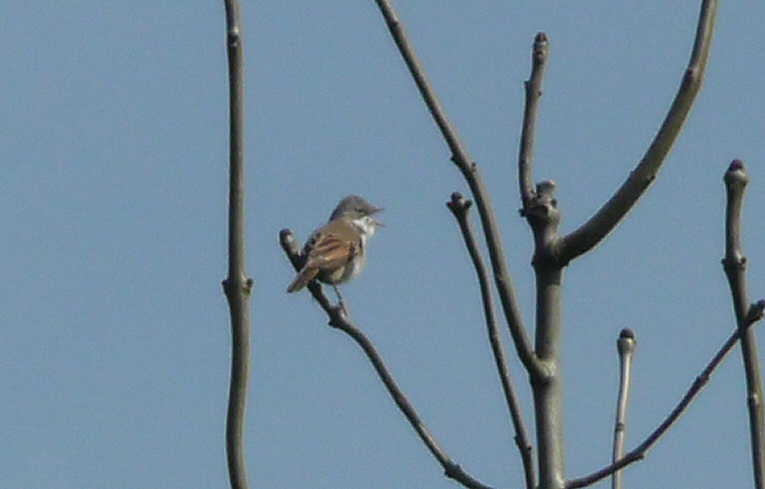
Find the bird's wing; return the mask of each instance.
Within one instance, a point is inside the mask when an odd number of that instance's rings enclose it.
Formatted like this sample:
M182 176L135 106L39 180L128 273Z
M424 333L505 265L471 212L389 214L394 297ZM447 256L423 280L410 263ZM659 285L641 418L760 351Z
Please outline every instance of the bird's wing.
M346 239L339 233L330 230L318 233L314 237L314 243L308 255L305 267L315 269L333 269L347 264L357 254L357 243Z

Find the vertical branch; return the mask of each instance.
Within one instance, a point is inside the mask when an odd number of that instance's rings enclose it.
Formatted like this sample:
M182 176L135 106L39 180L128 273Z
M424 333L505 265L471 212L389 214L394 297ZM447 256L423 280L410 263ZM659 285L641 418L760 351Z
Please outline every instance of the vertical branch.
M557 239L557 228L560 221L560 214L555 196L555 184L551 180L538 183L532 199L524 210L524 214L534 236L535 248L532 264L534 269L536 288L536 317L535 354L545 367L546 375L531 379L535 410L540 489L561 489L565 483L564 450L562 406L562 379L559 366L559 355L561 324L563 266L553 258L551 246Z
M524 424L521 409L518 402L508 368L505 354L499 334L492 302L490 279L473 232L469 217L469 209L473 202L463 199L461 194L455 191L447 205L456 219L478 277L488 335L497 370L516 434L515 442L522 459L526 484L526 489L536 489L536 477L533 462L533 453Z
M623 456L624 443L626 424L626 416L631 380L631 366L633 354L635 352L636 344L634 333L629 329L626 328L621 331L617 344L620 361L620 378L619 391L614 432L614 441L612 462L616 464ZM621 469L613 473L612 482L612 489L622 489Z
M759 365L755 334L752 329L747 329L746 318L748 312L745 269L747 260L743 255L740 238L740 215L746 186L748 179L744 165L740 160L733 160L724 176L727 193L726 228L726 253L722 262L729 284L738 327L741 332L742 352L746 376L747 394L755 487L761 489L765 488L765 416L763 410L763 399L762 378Z
M243 425L249 367L250 321L249 300L253 284L252 279L246 277L244 266L244 212L243 97L242 50L240 7L238 0L225 0L227 28L227 49L229 78L230 148L228 231L228 277L222 282L231 313L232 347L231 372L228 409L226 423L226 450L231 489L244 489L248 487L243 454Z
M541 32L535 36L532 52L532 66L530 78L524 83L525 93L525 104L518 163L520 191L523 210L529 206L534 195L533 182L531 168L535 126L539 99L541 95L541 83L549 49L548 39L545 33Z

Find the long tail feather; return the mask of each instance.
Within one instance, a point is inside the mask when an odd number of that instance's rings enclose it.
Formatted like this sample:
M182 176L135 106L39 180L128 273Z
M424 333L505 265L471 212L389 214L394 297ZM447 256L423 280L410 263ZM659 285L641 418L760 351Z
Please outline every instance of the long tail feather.
M287 292L292 293L297 292L303 289L309 282L315 278L318 273L318 270L314 268L303 268L300 272L287 287Z

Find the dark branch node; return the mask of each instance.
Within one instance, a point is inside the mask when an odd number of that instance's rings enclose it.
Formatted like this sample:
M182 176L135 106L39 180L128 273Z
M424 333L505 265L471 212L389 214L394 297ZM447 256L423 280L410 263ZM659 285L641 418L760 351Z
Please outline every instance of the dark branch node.
M710 373L706 372L703 372L697 376L692 384L692 390L698 390L702 387L709 381L710 377Z
M460 465L450 460L448 460L445 464L444 472L447 477L451 478L455 478L459 476L463 471Z
M554 196L556 186L554 181L550 180L546 180L537 184L535 193L530 201L528 206L521 214L527 217L532 225L536 225L540 224L545 225L557 225L560 217L557 207L557 200Z
M622 338L627 338L635 340L636 337L634 331L629 328L625 328L620 331L620 333L619 337Z
M464 198L460 192L455 192L451 194L451 200L446 203L447 206L458 219L463 219L472 205L472 201Z
M751 304L747 312L746 319L746 325L748 326L762 319L765 312L765 300L760 300Z
M752 395L747 396L747 400L748 406L752 409L757 409L762 404L761 400L759 396L755 394L750 394Z
M252 278L243 278L240 280L236 280L229 277L222 281L222 286L226 296L230 301L239 291L236 289L239 288L246 298L251 294L254 282Z
M288 228L283 228L279 233L280 242L283 246L287 245L290 249L294 248L296 252L297 247L292 231Z
M230 30L227 36L227 40L229 47L234 48L238 48L241 44L241 36L239 32L234 30Z
M738 159L734 159L730 164L728 170L728 171L732 172L738 170L744 170L745 168L744 164L743 164L742 160Z
M539 32L535 37L533 51L533 55L535 63L544 63L547 59L549 47L548 39L547 35L543 32Z
M745 270L747 262L747 258L743 256L737 251L733 251L730 257L727 256L721 260L725 271L728 273L734 272L739 270L743 272Z
M617 340L617 347L619 355L623 355L634 352L636 348L636 338L634 333L630 328L625 328L621 330L621 331Z
M289 228L280 229L279 236L280 244L287 255L291 263L296 270L299 270L303 266L305 258L301 253L297 241L296 241L292 232Z

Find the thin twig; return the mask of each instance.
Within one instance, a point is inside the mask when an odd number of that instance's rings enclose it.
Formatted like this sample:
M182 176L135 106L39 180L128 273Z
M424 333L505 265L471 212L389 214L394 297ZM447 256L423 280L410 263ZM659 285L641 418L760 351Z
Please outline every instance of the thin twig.
M762 489L765 485L765 416L763 410L763 388L755 336L753 330L744 331L747 311L746 273L745 275L746 259L743 254L740 236L740 217L746 186L748 179L744 165L740 160L733 160L724 176L727 198L726 223L726 252L722 263L730 287L737 323L742 332L741 341L746 380L751 442L755 488Z
M686 410L695 398L710 380L713 373L728 353L735 345L743 331L748 330L750 326L761 319L765 310L765 299L749 306L745 322L745 330L738 328L732 333L720 349L697 377L680 401L660 425L641 443L617 462L584 477L568 481L565 485L566 489L574 489L588 486L639 460L643 459L648 451L659 439L679 418Z
M546 373L546 366L535 357L528 334L523 325L522 317L516 300L511 278L508 271L498 230L488 195L484 188L477 163L473 162L448 119L413 49L410 45L403 27L394 9L388 0L375 0L382 14L393 39L407 66L424 101L452 154L452 160L466 179L477 206L488 249L494 277L503 311L515 346L521 361L532 376L543 377Z
M450 459L448 455L440 446L428 430L414 408L398 385L371 341L367 336L350 321L344 307L332 305L324 293L321 286L316 281L312 281L308 286L310 293L327 315L329 321L329 325L347 334L361 347L399 409L409 422L432 455L444 469L445 475L466 487L472 489L490 489L492 488L471 477L461 466ZM295 270L299 270L303 263L297 244L292 233L288 228L280 231L280 244Z
M241 22L239 0L225 0L227 31L228 74L229 78L230 145L229 149L230 165L229 175L230 179L228 222L228 276L222 283L229 305L231 317L232 343L231 373L226 428L226 452L231 489L247 489L248 485L243 453L243 427L249 367L250 321L249 301L254 280L247 278L244 268L244 156L243 148L244 120Z
M617 345L620 361L620 376L619 391L614 432L614 441L612 462L616 464L623 456L624 443L626 427L626 416L631 380L631 366L632 360L636 347L636 342L634 334L632 330L625 328L620 333ZM612 489L621 489L622 485L621 470L614 471L612 482Z
M447 205L457 221L471 259L478 277L488 336L507 405L515 432L515 443L520 453L523 464L526 485L526 489L536 489L536 479L533 461L533 451L524 424L521 409L518 402L508 368L505 353L499 335L492 300L489 275L484 265L472 228L469 217L469 209L473 203L469 200L465 200L461 194L455 191Z
M578 228L558 241L556 256L561 263L565 264L595 247L604 237L610 233L644 193L647 188L655 179L660 168L677 137L690 111L701 86L712 38L714 20L717 4L717 0L704 0L701 8L694 45L690 60L675 98L663 123L647 151L640 162L621 186L613 195L591 218Z
M545 33L541 32L535 36L532 52L532 65L530 77L524 84L525 92L525 103L518 162L519 180L522 208L525 212L534 196L534 190L531 167L534 141L534 134L537 116L538 103L541 96L541 84L549 49L548 39Z

